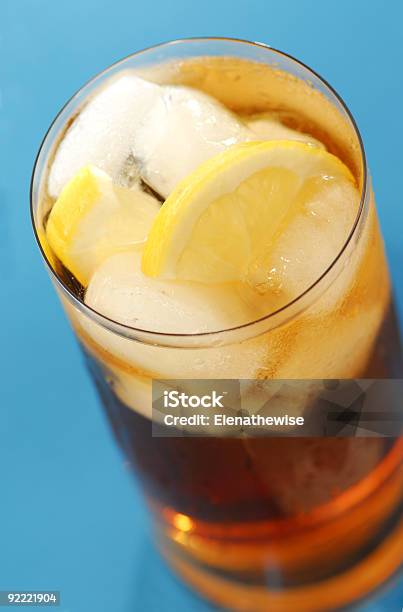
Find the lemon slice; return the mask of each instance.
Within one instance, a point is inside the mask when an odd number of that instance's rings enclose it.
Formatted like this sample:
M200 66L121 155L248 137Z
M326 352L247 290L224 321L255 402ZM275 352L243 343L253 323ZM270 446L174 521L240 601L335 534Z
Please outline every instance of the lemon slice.
M50 213L46 228L47 239L50 247L66 268L86 287L95 269L110 255L133 248L141 247L144 243L153 220L160 207L156 200L138 188L128 189L114 185L110 177L95 166L90 165L81 169L65 186Z
M316 197L320 197L320 187L331 179L354 182L353 177L347 167L336 157L322 149L302 142L280 141L242 143L232 147L205 162L181 182L164 203L154 221L146 242L142 260L142 269L145 274L154 277L214 283L244 281L252 264L255 275L259 266L259 257L262 252L262 266L267 259L267 247L272 244L314 191Z

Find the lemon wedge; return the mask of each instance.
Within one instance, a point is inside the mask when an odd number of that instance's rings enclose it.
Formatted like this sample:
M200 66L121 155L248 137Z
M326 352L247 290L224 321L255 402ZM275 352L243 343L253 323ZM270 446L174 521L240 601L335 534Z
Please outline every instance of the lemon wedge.
M151 277L214 283L245 281L251 268L256 276L262 252L262 267L267 259L267 250L276 240L293 217L303 206L314 189L316 197L320 197L320 189L331 179L354 182L353 177L347 167L336 157L323 149L302 142L281 140L237 144L203 163L180 183L164 203L154 220L145 245L142 260L142 272Z
M161 207L154 198L143 192L140 188L128 189L114 185L109 175L94 166L90 165L81 169L66 185L52 208L46 227L47 240L54 253L68 270L86 287L96 268L109 256L116 253L143 246L154 218Z

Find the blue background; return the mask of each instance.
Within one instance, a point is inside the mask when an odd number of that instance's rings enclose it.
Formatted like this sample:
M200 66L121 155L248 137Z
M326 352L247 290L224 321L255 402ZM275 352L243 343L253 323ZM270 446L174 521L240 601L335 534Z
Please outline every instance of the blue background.
M63 3L52 0L0 0L0 318L1 322L0 505L0 589L61 589L63 612L208 611L211 607L191 594L167 570L150 544L147 518L138 487L115 446L82 364L72 335L46 275L32 236L28 211L28 188L34 157L50 121L67 98L95 73L127 54L163 40L196 35L224 35L263 41L293 54L325 76L343 96L355 116L362 131L374 180L381 220L399 301L403 305L402 227L403 215L402 162L403 124L402 120L403 80L401 74L403 4L396 0L315 1L157 0L71 0ZM396 585L364 609L400 611L403 603L403 589Z

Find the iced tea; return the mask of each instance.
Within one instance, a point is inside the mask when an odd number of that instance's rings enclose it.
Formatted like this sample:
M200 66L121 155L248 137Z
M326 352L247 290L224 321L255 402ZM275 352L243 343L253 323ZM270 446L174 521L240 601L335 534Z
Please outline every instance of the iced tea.
M164 437L164 424L152 424L151 391L152 379L309 379L398 378L401 374L401 350L386 262L360 137L351 116L335 93L313 72L287 56L260 45L221 39L177 42L132 56L91 82L61 113L47 137L34 176L33 204L36 229L57 289L81 345L86 362L117 439L142 482L154 516L159 546L171 564L193 587L220 606L236 610L321 610L339 608L361 599L397 572L401 561L403 527L401 523L402 439L376 436L355 438L286 438ZM156 278L144 272L144 244L150 245L160 207L179 200L183 192L190 193L188 207L199 198L201 207L218 182L220 186L207 217L188 229L195 246L177 257L174 246L182 242L183 229L160 267L167 271L174 256L178 278L162 274ZM265 164L247 171L258 158L253 142L281 144L260 148L275 169L267 175ZM323 173L311 173L311 154L325 161ZM237 174L223 155L240 149ZM261 208L257 221L248 215L259 199ZM292 185L306 159L304 182ZM229 253L235 232L240 255ZM279 218L275 233L270 220ZM265 203L273 207L266 218Z

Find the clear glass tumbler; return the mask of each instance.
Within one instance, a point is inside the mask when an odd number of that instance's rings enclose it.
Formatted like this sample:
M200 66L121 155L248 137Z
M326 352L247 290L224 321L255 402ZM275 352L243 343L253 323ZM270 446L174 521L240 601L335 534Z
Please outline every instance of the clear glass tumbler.
M303 379L392 378L401 376L401 355L388 272L361 138L350 112L335 91L313 71L292 57L261 44L221 38L180 40L156 46L122 60L90 81L65 105L52 124L40 148L33 175L31 201L35 233L52 280L83 351L84 359L117 439L142 484L153 518L158 546L172 567L197 591L217 604L233 610L312 611L340 608L363 598L398 571L403 547L403 527L400 508L402 488L402 440L378 437L344 438L264 438L168 437L152 435L151 388L152 379ZM55 258L46 242L46 218L53 203L45 191L48 167L59 141L89 96L111 76L131 67L161 83L182 83L203 89L240 114L276 109L290 127L302 127L322 141L349 166L361 188L361 204L347 241L333 262L310 287L290 303L254 322L235 328L200 334L170 334L124 326L87 307L82 300L84 289Z

